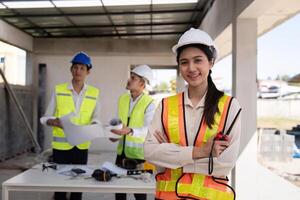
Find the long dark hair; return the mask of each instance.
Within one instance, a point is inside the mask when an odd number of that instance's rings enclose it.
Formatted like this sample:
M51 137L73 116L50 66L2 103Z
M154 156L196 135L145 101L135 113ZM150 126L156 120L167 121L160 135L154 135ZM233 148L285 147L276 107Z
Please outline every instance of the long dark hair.
M205 103L203 116L205 121L209 128L211 128L214 123L214 116L216 112L220 112L218 106L218 101L224 94L225 93L217 89L213 81L212 80L211 75L212 71L210 69L209 74L207 79L208 83L208 88L205 100ZM185 48L192 47L197 48L204 52L210 62L214 63L216 56L216 51L214 47L212 46L208 46L201 44L188 44L190 45L183 46L177 49L177 62L179 66L179 61L180 55Z

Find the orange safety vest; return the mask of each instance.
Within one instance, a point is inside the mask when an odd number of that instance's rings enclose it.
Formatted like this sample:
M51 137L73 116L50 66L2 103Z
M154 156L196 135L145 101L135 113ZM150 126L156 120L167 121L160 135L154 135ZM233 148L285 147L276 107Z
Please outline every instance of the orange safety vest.
M208 176L203 174L187 173L183 173L182 168L172 169L167 168L165 171L156 175L156 198L166 200L189 199L212 200L233 200L233 194L229 188L213 181L211 176ZM184 97L184 93L180 93L176 95L169 97L163 99L162 106L162 122L165 133L170 143L174 143L181 146L188 146L185 120ZM202 116L201 120L194 144L194 146L199 147L206 143L209 138L214 137L218 132L224 131L225 123L232 98L232 97L225 95L219 99L218 106L219 110L214 117L214 123L210 129Z

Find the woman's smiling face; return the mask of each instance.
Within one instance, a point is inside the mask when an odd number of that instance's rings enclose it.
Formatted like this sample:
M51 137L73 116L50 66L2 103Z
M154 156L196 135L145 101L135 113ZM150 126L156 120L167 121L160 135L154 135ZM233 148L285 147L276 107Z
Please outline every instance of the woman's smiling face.
M201 85L207 82L207 78L209 74L209 71L212 67L212 62L208 60L207 56L206 55L203 51L198 48L194 47L186 47L188 48L182 50L179 57L178 63L180 71L185 81L191 86L196 87Z

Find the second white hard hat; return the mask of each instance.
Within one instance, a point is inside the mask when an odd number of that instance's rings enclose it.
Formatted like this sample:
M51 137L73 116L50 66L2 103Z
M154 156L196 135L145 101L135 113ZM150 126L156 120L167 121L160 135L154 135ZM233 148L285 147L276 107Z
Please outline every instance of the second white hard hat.
M199 29L191 28L183 34L180 38L177 44L172 47L172 51L175 53L177 53L177 49L183 46L191 44L201 44L214 47L216 51L216 47L213 40L212 39L207 33Z
M131 72L132 72L142 77L147 80L149 85L150 85L151 82L153 78L153 74L151 68L147 65L139 65L135 67Z

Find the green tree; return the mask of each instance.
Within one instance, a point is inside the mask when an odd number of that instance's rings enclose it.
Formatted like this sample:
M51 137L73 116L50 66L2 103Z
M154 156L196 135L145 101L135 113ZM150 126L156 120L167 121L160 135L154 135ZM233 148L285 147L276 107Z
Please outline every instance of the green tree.
M276 75L278 76L274 79L277 80L287 81L291 78L290 77L289 75Z
M174 92L175 94L176 90L176 79L172 79L171 81L170 79L170 84L171 92Z
M156 85L153 87L155 91L163 92L167 92L169 90L169 86L167 82L160 82L160 83Z

